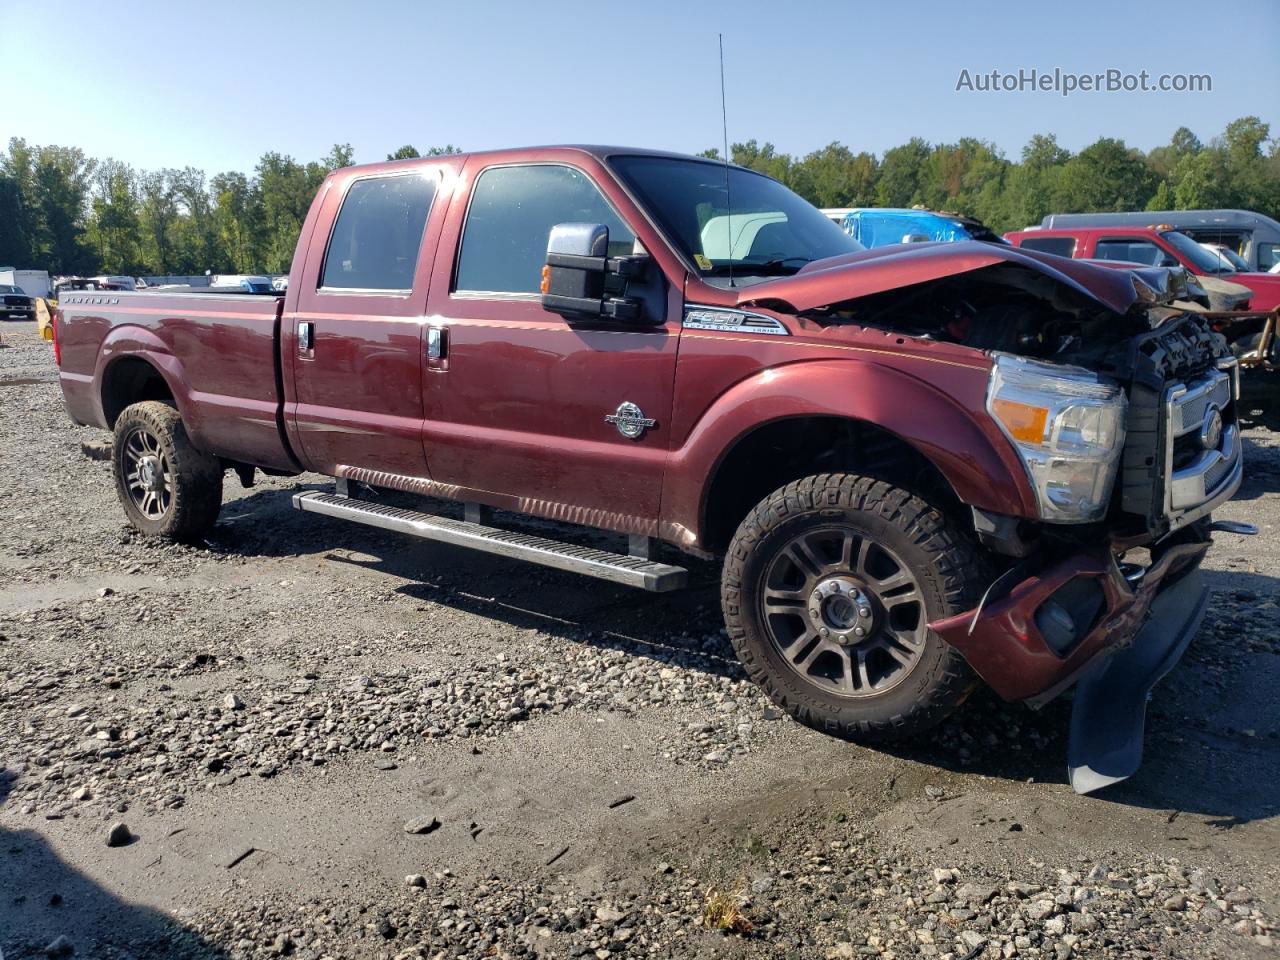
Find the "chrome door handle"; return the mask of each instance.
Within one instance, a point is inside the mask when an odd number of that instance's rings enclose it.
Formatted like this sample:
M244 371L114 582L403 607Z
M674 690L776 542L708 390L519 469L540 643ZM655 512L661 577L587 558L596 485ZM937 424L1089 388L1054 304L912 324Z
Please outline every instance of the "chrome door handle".
M314 343L315 325L313 321L300 321L298 325L298 349L299 353L306 354L311 352L314 348Z
M427 331L426 356L428 360L443 360L447 354L447 332L441 327L430 327Z

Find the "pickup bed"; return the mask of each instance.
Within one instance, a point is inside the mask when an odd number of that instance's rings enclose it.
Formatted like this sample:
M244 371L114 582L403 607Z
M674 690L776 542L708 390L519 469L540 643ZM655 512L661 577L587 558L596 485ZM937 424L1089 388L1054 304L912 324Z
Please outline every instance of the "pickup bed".
M1129 776L1140 764L1145 697L1194 635L1206 601L1197 566L1210 544L1211 511L1240 486L1243 454L1234 416L1239 374L1222 338L1191 310L1181 270L1117 271L989 243L915 244L868 251L782 185L744 169L678 155L620 148L558 147L421 159L337 170L324 183L301 230L286 294L74 293L60 301L54 342L69 414L112 432L115 481L127 519L145 533L197 541L216 523L224 474L320 472L336 479L334 491L296 493L296 508L660 591L685 585L682 555L723 558L721 597L728 634L750 675L797 719L833 734L866 739L923 730L961 703L979 677L1004 697L1037 705L1078 683L1068 761L1073 785L1084 792ZM589 549L493 526L492 507L616 533L616 550ZM462 502L462 518L385 505L377 495L387 489Z

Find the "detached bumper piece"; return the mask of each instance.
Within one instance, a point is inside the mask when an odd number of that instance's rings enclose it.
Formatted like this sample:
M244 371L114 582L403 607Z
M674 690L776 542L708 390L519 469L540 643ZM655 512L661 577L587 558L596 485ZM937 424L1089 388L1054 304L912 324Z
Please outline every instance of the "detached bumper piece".
M1090 667L1076 687L1071 721L1068 760L1070 782L1076 793L1086 794L1125 779L1137 771L1142 761L1146 706L1151 690L1176 664L1198 629L1207 607L1208 592L1198 568L1181 579L1174 587L1159 594L1151 605L1149 618L1130 645Z
M687 571L681 567L492 527L481 524L374 503L344 496L313 491L293 495L293 504L296 509L330 516L430 540L442 542L590 576L654 592L663 592L682 588L686 585Z
M1087 793L1132 775L1141 761L1146 696L1158 680L1173 666L1198 627L1207 600L1197 567L1211 543L1197 540L1170 545L1148 568L1121 570L1108 549L1072 556L1053 566L1004 586L998 581L978 609L930 623L930 627L965 656L971 667L1004 699L1040 706L1079 681L1068 754L1073 788Z

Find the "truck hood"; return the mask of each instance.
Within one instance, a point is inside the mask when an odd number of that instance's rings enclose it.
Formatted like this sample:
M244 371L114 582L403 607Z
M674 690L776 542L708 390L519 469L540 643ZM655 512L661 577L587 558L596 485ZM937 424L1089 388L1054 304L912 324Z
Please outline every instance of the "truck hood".
M1156 267L1128 270L1107 269L1080 261L992 243L971 241L952 243L922 243L888 246L812 262L793 275L738 289L738 306L782 306L789 312L803 312L890 290L958 275L1001 264L1018 266L1053 280L1074 293L1122 315L1136 304L1168 303L1183 294L1183 271Z

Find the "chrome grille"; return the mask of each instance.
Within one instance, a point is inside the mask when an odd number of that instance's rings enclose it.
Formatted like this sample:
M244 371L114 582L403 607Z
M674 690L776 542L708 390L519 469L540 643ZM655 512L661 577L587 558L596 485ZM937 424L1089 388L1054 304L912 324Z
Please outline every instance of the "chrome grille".
M1166 460L1165 510L1173 530L1206 515L1219 504L1232 496L1240 483L1242 475L1242 443L1235 420L1234 401L1238 393L1238 372L1234 360L1228 359L1196 379L1170 385L1165 392ZM1175 462L1175 445L1181 451Z
M1170 409L1170 434L1174 437L1179 437L1201 428L1206 414L1211 404L1224 411L1232 401L1232 379L1225 371L1215 371L1209 376L1192 386L1183 386L1173 399Z

